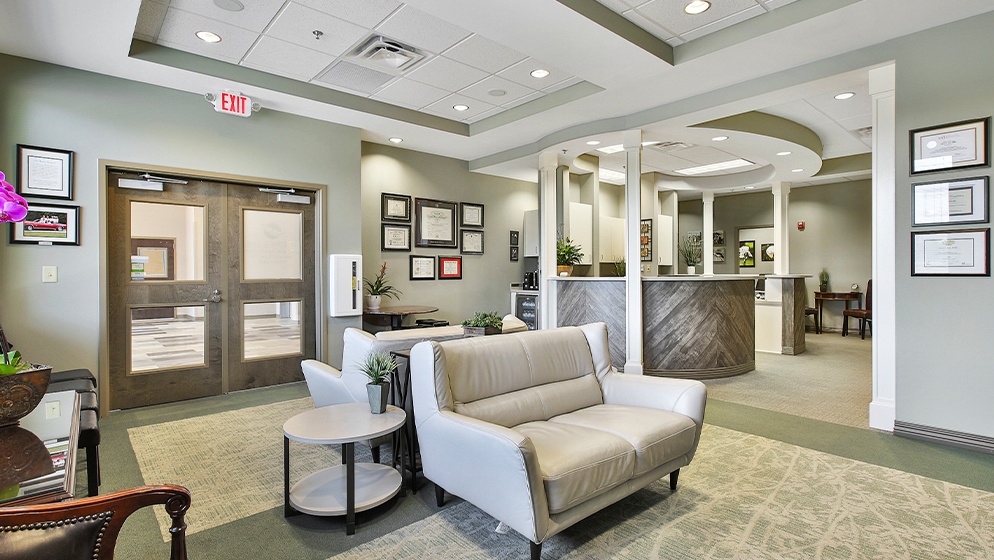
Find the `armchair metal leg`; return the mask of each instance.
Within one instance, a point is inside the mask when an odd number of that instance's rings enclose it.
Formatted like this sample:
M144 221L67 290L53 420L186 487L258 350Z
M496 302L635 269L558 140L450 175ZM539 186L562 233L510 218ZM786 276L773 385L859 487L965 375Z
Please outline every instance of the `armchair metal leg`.
M542 543L536 543L530 541L530 556L531 560L540 560L541 558Z
M434 484L435 492L436 503L437 507L443 507L445 499L444 496L444 490L438 483Z
M670 473L669 478L670 487L671 491L675 491L677 487L678 479L680 470L678 469Z

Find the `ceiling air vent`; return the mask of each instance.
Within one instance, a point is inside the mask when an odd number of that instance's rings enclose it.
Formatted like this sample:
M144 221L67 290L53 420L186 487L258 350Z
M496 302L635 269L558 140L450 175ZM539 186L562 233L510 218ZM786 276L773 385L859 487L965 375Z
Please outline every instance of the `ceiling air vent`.
M855 129L849 132L858 139L862 141L872 141L872 126L868 126Z
M372 36L355 51L354 56L369 66L394 73L399 73L407 71L424 57L413 48L382 36Z
M658 151L663 153L667 153L688 148L691 147L687 144L682 142L660 142L660 143L647 146L647 148Z

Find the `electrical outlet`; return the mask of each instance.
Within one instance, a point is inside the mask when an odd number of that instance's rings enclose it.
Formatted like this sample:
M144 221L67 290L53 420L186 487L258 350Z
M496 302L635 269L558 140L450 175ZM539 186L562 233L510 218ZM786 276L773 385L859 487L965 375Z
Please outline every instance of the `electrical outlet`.
M45 407L46 419L50 419L59 418L61 415L61 401L51 401L45 403Z

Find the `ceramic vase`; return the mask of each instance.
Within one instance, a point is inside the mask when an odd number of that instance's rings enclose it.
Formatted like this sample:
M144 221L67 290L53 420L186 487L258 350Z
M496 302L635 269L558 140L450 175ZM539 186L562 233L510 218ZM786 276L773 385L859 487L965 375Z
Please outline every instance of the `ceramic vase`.
M381 303L382 295L366 295L365 300L366 308L373 310L379 309Z
M368 398L370 406L371 413L376 414L384 413L386 409L390 386L388 382L377 384L370 383L366 385Z

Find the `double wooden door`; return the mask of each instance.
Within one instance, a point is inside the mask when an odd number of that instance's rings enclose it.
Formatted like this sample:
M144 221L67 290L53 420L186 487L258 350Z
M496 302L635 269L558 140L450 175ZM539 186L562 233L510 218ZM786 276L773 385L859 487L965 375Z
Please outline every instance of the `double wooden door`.
M189 179L184 183L164 183L162 192L119 187L119 179L129 177L112 171L108 181L108 284L110 348L110 403L112 409L152 405L301 380L300 361L315 357L316 339L315 281L315 217L313 193L300 193L311 199L311 204L278 203L276 194L251 186Z

